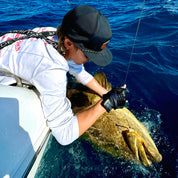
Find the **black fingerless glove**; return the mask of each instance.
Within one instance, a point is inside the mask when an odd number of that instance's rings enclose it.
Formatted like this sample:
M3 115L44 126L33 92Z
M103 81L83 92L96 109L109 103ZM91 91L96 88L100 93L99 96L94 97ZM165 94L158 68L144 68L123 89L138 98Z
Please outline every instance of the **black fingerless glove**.
M126 102L126 98L129 92L128 89L117 87L115 88L114 88L106 94L104 96L103 94L103 99L102 106L108 111L106 112L110 112L111 109L115 109L122 108L124 107Z

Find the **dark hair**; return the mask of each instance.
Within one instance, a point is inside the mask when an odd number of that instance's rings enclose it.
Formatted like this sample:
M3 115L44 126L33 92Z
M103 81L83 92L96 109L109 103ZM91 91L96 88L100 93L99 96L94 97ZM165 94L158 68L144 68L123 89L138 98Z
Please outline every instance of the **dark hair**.
M58 42L58 46L57 50L60 52L64 53L65 55L66 49L64 45L64 35L61 31L61 25L57 27L56 36L57 34Z

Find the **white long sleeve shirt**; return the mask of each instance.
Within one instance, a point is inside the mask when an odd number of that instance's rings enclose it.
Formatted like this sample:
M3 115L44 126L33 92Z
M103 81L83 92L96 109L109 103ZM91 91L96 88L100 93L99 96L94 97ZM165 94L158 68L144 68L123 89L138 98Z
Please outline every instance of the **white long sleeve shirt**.
M93 76L86 72L83 65L77 65L71 60L68 61L55 49L43 39L31 38L28 39L20 40L0 50L0 69L5 70L23 79L24 82L34 85L38 89L45 117L47 120L48 125L51 130L53 135L60 144L65 145L69 144L75 140L79 137L79 129L77 117L73 115L71 108L71 104L66 95L66 88L67 82L66 73L68 72L74 76L75 76L78 81L85 85L92 80ZM8 85L16 82L14 78L5 75L0 73L0 84ZM10 33L0 37L0 43L13 38L18 38L24 35L18 34ZM56 29L51 27L45 27L41 28L36 28L32 31L38 32L47 31L56 31ZM54 40L57 39L56 36L49 38Z

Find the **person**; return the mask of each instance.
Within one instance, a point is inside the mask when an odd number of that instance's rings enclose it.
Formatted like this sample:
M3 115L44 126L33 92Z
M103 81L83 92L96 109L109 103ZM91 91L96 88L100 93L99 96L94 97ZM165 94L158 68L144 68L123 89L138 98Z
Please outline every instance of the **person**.
M69 11L63 18L62 25L57 28L49 27L42 27L33 29L33 32L56 31L56 35L49 38L58 42L57 50L50 44L49 44L42 38L29 38L19 40L10 45L6 46L0 50L0 69L10 73L21 78L24 83L30 84L36 87L40 94L40 98L47 123L53 135L60 144L65 145L70 144L84 133L104 112L124 106L125 104L127 92L126 88L117 88L113 89L109 92L98 83L85 69L83 65L86 62L90 60L96 64L102 66L108 65L112 60L112 54L106 46L109 42L112 36L111 28L108 19L96 9L87 5L80 5ZM89 109L76 115L73 114L70 102L66 96L67 72L73 75L79 82L93 90L101 96L101 100ZM0 76L0 84L9 85L15 83L15 79L2 73ZM0 38L1 43L8 40L24 36L24 34L16 33L7 33Z

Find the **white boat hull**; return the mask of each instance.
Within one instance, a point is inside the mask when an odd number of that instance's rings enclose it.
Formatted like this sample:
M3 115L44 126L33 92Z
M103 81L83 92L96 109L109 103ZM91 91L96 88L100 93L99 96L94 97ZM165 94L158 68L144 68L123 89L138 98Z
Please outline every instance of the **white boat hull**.
M20 177L24 176L28 172L35 157L37 152L39 152L42 144L49 134L49 130L46 125L46 121L44 117L42 109L40 100L37 95L34 91L29 89L9 86L0 85L0 146L0 178L5 176L10 177Z

